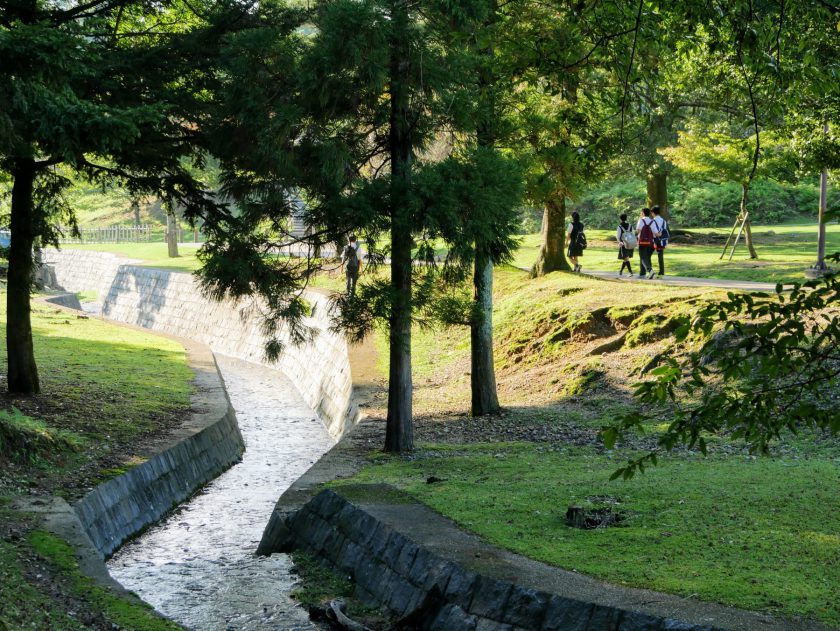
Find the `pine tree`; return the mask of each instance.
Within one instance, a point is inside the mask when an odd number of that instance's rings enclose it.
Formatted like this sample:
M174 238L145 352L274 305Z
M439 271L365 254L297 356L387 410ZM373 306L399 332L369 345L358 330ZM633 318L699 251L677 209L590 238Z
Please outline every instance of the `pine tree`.
M131 194L154 193L196 210L215 205L189 170L189 164L203 158L203 128L212 117L212 104L207 98L214 92L221 44L227 33L250 26L252 20L243 4L205 2L199 12L180 2L161 3L96 1L77 3L25 1L0 3L4 15L0 23L0 103L0 169L12 177L11 232L7 294L8 389L17 393L37 393L40 388L32 341L29 299L34 246L58 243L53 223L58 219L72 226L76 219L61 195L71 175L99 183L116 182L125 186Z

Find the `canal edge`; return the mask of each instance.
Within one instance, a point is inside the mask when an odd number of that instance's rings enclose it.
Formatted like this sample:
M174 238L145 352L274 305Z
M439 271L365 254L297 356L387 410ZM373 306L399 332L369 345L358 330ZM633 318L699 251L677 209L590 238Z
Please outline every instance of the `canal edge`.
M150 452L146 460L120 475L96 486L73 505L60 497L20 499L13 508L40 515L42 528L64 540L73 548L81 573L118 596L137 602L143 601L112 578L104 561L125 543L138 535L241 459L245 447L231 403L214 355L209 347L196 341L160 332L154 334L179 342L185 348L187 364L194 373L189 414L179 426L173 429L162 445ZM66 306L65 294L58 294L41 299L53 306L76 313L74 306ZM116 326L147 331L141 327L91 315Z

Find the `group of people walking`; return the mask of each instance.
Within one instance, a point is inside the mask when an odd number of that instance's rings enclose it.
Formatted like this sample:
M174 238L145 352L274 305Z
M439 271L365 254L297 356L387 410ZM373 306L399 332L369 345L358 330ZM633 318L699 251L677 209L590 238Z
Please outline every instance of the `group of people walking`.
M630 261L637 247L639 251L640 265L640 278L653 279L657 274L652 265L653 252L656 252L658 261L658 275L665 275L664 252L670 238L670 234L667 221L662 215L659 205L651 208L643 208L634 228L632 227L626 214L621 214L616 233L616 239L618 246L618 258L622 263L619 272L620 277L627 270L629 276L633 276L632 266ZM579 260L587 246L583 223L578 212L573 212L571 221L567 229L568 257L572 263L574 272L578 272L582 269Z

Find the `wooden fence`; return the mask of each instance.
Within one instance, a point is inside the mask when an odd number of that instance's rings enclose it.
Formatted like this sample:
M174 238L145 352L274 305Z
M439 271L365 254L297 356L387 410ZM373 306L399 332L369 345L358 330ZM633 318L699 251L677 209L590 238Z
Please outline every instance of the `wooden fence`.
M59 239L59 243L112 243L135 242L148 242L152 240L152 230L150 224L140 225L116 225L104 227L79 228L80 237L75 238L70 236L71 232L69 228L62 227L61 232L66 236Z

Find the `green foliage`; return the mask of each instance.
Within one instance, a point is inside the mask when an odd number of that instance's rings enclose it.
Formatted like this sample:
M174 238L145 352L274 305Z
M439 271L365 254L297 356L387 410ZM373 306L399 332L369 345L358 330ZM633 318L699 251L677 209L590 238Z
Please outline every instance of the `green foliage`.
M643 409L652 404L672 404L675 414L667 430L658 439L659 449L633 460L614 474L628 479L648 463L656 464L656 451L669 451L684 445L706 453L708 436L724 433L733 441L743 441L752 452L767 454L771 444L808 429L840 434L840 418L836 411L836 389L840 368L840 317L836 304L840 296L840 280L830 275L820 280L810 281L785 293L779 285L775 295L730 293L728 300L712 302L700 308L692 321L684 321L676 330L677 340L684 340L691 334L705 341L684 359L670 357L665 364L652 371L653 380L637 384L636 395ZM649 416L636 411L601 433L605 443L609 448L629 430L641 426Z
M323 607L325 603L337 598L347 598L353 595L354 586L352 582L346 577L333 570L326 568L311 556L303 552L295 552L292 556L295 570L300 576L304 584L292 592L293 597L305 607Z
M693 179L672 177L669 183L669 209L674 225L687 228L698 227L730 227L738 211L741 195L740 185L733 183L716 184ZM567 205L567 212L579 211L588 228L615 229L620 214L626 213L631 217L636 217L646 201L644 180L637 178L610 178L587 189L578 200ZM819 192L817 184L801 182L796 184L758 178L751 186L750 216L754 224L770 224L785 223L800 217L816 217ZM829 206L840 204L840 189L829 187ZM538 225L532 232L540 231Z

